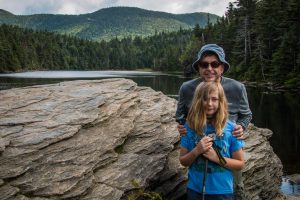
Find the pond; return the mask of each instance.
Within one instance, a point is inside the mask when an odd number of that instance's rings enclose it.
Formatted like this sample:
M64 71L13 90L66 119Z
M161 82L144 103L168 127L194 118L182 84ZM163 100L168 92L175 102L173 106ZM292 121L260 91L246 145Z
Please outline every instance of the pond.
M253 115L252 123L261 128L268 128L273 131L273 135L270 140L270 144L283 163L285 175L292 174L300 174L300 147L299 143L300 129L300 97L299 93L279 92L275 93L271 92L264 88L247 87L249 102ZM161 91L170 97L177 98L178 90L183 82L189 80L180 74L170 74L155 72L125 71L42 71L38 72L30 72L10 74L0 74L0 90L19 87L34 85L56 83L69 80L90 79L102 79L107 78L122 77L130 79L134 81L140 86L148 86L157 91ZM281 187L283 192L287 194L300 194L299 184L292 185L285 178Z

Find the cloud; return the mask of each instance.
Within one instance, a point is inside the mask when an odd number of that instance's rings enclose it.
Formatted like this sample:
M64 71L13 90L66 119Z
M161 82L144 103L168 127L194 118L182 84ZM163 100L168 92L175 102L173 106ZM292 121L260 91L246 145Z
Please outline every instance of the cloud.
M99 0L28 0L24 1L14 0L0 0L0 8L19 15L30 14L50 13L53 14L79 14L90 13L98 10L102 8L112 7L119 6L124 6L137 7L150 10L160 11L179 14L178 13L206 12L213 13L222 16L225 12L229 2L233 2L233 0L165 0Z

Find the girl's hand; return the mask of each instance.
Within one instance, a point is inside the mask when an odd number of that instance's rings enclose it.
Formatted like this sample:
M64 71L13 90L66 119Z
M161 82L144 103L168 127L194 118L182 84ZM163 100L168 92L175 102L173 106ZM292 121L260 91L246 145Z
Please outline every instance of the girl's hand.
M218 163L219 161L217 154L213 148L211 148L202 155L204 156L211 161Z
M194 152L195 150L197 156L206 152L212 147L212 138L211 138L207 136L206 136L202 138L198 143L194 149Z

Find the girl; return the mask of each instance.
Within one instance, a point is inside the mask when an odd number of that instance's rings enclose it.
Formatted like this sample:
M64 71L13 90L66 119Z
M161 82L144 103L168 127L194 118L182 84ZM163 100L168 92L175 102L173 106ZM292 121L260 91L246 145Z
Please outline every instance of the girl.
M242 149L244 142L233 137L231 133L236 124L227 120L228 115L227 110L227 102L222 85L218 82L203 82L196 87L192 103L185 126L187 129L187 134L181 137L180 163L185 166L189 166L188 174L187 195L188 200L197 200L201 199L210 200L229 200L233 199L233 181L232 170L241 170L244 166L244 153ZM221 155L218 156L219 151Z

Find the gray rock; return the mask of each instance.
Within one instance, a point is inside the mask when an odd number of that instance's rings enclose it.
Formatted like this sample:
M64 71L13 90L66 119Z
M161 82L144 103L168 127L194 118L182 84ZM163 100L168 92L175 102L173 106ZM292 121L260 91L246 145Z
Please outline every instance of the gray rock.
M106 79L93 81L73 81L56 84L13 89L0 91L0 199L82 199L86 200L95 199L125 199L131 194L149 190L160 193L165 199L178 199L185 193L186 169L178 163L179 137L173 117L176 109L176 100L168 97L147 87L138 87L133 81L124 79ZM260 129L251 125L248 130L249 136L246 140L247 164L243 172L247 198L252 199L273 199L280 197L279 188L282 172L282 165L269 144L268 139L272 133L266 129Z
M19 189L8 184L4 185L3 184L0 188L0 198L1 200L5 200L10 198L17 194L19 191Z
M257 128L251 123L248 128L247 135L246 140L245 138L246 145L244 149L246 153L246 166L243 170L243 182L245 186L246 190L246 199L272 199L283 198L279 191L280 183L281 185L282 169L282 165L280 160L274 152L268 141L272 134L272 132L268 129Z

